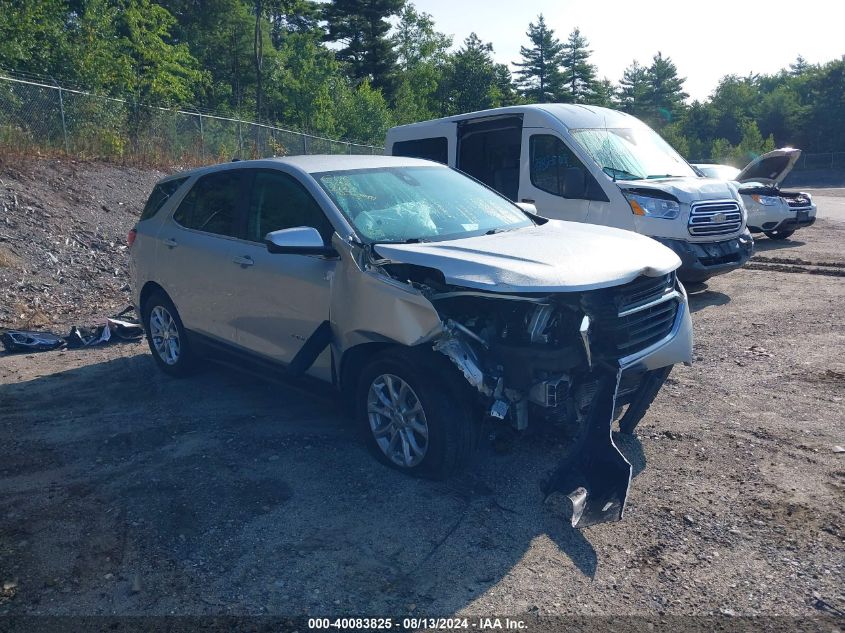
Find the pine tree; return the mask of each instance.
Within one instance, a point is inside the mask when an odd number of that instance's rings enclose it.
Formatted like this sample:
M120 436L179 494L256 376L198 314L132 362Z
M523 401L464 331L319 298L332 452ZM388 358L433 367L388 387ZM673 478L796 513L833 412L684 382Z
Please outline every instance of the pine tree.
M357 81L368 80L374 89L382 89L386 95L392 98L396 80L396 67L397 55L392 42L388 36L391 26L388 19L399 13L406 0L333 0L325 9L325 18L328 23L327 41L343 43L343 47L335 53L338 60L349 64L350 76Z
M561 96L561 100L577 103L582 103L587 101L594 90L596 68L588 61L592 52L589 48L589 43L581 34L579 29L576 27L562 47L561 62L565 84L564 92Z
M493 48L492 44L483 42L473 31L465 40L462 47L453 55L447 69L447 76L442 91L442 114L456 114L486 109L495 106L500 98L500 92L496 84L497 74L492 57Z
M520 69L516 71L518 85L522 93L529 101L542 103L554 101L562 91L563 85L563 78L560 71L561 57L563 46L554 35L554 31L546 26L543 14L539 14L537 24L530 23L526 34L532 43L531 47L520 46L521 61L513 64Z
M647 111L649 87L648 78L648 69L640 65L635 59L623 72L623 76L619 83L618 100L620 109L635 116L641 116Z
M647 105L654 122L663 124L670 123L676 119L684 109L685 99L689 96L683 89L685 78L678 77L677 68L669 57L663 57L660 51L653 58L653 62L647 71L648 93Z

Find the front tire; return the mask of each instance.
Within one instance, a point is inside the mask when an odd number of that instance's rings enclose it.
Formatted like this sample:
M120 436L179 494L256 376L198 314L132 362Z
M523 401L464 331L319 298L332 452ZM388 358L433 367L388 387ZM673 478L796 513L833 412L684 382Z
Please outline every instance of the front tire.
M142 317L148 343L154 359L159 368L169 374L176 376L183 376L191 372L194 365L194 354L187 338L183 324L175 306L166 294L162 292L154 292L147 300L142 309Z
M775 230L771 231L764 231L765 235L770 239L775 240L786 240L794 234L795 230Z
M619 421L620 432L627 435L633 435L638 424L644 417L660 389L668 377L673 366L669 366L647 372L632 399L625 413Z
M443 479L461 470L470 462L474 447L475 424L468 398L448 384L448 376L455 372L447 361L432 357L433 353L425 350L395 349L378 354L364 367L357 382L355 402L355 415L358 426L369 449L380 462L408 474L435 479Z

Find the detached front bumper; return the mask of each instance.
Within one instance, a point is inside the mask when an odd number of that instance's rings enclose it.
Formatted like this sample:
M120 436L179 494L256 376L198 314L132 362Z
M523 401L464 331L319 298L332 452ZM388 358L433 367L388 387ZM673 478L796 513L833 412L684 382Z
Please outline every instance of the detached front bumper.
M727 241L702 243L656 237L655 239L675 252L682 262L678 275L682 282L702 282L713 276L726 273L743 266L753 254L753 239L748 229L738 237Z

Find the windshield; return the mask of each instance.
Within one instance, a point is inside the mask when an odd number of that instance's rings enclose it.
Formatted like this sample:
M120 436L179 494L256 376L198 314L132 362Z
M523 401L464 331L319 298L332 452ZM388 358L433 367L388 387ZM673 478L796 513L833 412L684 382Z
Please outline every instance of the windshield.
M735 179L740 172L737 168L725 165L697 165L698 169L707 177L717 179L730 181Z
M416 242L453 239L525 227L534 224L519 208L494 192L455 171L442 167L393 167L346 171L326 172L313 175L347 219L364 239L371 242Z
M607 174L616 180L631 180L676 177L696 177L695 173L680 155L653 130L644 125L632 128L611 128L579 129L571 130L573 137L602 168Z

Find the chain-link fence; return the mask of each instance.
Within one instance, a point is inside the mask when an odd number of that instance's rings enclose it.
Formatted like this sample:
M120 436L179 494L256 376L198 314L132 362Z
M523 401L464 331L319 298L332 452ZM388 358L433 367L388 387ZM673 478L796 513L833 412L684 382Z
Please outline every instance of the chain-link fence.
M115 159L136 163L163 164L203 164L227 161L234 157L251 158L304 154L380 154L383 148L321 137L254 122L180 109L169 109L134 103L128 100L104 97L81 91L0 74L0 148L16 151L62 152L77 157Z
M799 170L823 170L827 169L836 170L845 170L845 152L830 152L826 153L803 153L795 165L794 169Z

